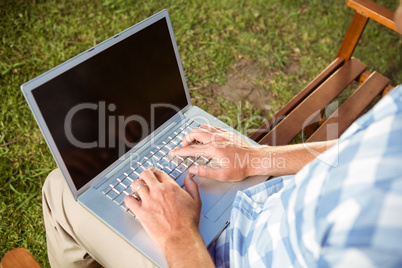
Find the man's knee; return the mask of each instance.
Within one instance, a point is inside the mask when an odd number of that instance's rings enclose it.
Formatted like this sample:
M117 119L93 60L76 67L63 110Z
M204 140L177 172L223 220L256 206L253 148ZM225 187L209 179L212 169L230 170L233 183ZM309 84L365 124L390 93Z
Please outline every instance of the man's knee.
M66 200L62 200L68 196L63 193L67 187L67 185L61 172L60 169L56 169L49 173L46 179L42 188L42 205L45 218L48 216L52 215L53 208L58 210L62 207Z
M57 191L63 190L64 186L63 184L65 184L64 178L60 170L60 169L57 168L49 173L42 188L42 192L44 196L46 196L50 194L54 194L56 190Z

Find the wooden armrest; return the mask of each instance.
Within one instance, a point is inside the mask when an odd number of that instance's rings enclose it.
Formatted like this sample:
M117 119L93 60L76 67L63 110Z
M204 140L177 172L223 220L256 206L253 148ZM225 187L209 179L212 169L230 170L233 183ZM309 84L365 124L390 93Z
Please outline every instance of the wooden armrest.
M359 13L374 20L395 31L399 33L400 33L397 28L394 21L394 12L391 11L369 0L347 0L346 5L354 9Z
M2 259L1 258L0 268L28 268L26 267L33 268L41 268L41 266L28 250L24 248L16 248L6 253Z

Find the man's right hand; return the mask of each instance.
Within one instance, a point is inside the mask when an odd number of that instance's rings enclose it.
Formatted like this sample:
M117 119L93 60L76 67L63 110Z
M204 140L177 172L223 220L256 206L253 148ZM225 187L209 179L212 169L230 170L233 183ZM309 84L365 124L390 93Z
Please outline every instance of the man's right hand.
M177 156L185 157L188 156L202 156L211 158L211 161L206 165L194 165L190 167L189 173L198 176L223 181L239 181L254 175L261 175L278 176L295 174L307 164L336 143L336 140L329 141L298 144L283 146L255 146L236 134L218 127L214 127L206 125L195 128L183 137L182 148L176 148L170 152L170 157Z
M207 165L194 165L189 168L189 173L202 177L211 178L222 181L239 181L253 174L254 170L251 164L251 160L258 154L258 147L252 145L244 139L234 133L218 127L214 127L206 125L195 128L183 137L182 147L174 149L170 153L170 157L179 156L185 157L190 156L196 157L201 155L212 159Z

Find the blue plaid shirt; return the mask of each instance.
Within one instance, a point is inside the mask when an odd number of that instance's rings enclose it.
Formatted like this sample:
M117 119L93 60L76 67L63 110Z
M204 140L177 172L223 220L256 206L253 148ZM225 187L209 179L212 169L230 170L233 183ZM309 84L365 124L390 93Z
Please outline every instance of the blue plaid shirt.
M279 177L238 193L233 205L230 224L213 246L210 251L217 266L246 267L402 267L402 86L400 86L385 97L369 112L354 123L342 136L337 144L306 166L294 176Z

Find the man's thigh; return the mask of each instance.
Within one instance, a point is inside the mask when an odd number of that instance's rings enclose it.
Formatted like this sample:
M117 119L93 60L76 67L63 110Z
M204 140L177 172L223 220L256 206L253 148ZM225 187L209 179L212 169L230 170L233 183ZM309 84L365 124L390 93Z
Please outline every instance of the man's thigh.
M58 266L62 264L68 267L74 267L73 262L80 266L91 263L91 257L101 264L106 267L154 267L154 264L145 257L92 214L78 203L74 199L59 169L56 169L50 173L43 187L43 207L48 244L48 250L50 262Z

